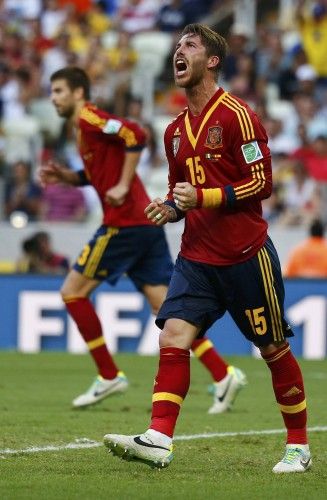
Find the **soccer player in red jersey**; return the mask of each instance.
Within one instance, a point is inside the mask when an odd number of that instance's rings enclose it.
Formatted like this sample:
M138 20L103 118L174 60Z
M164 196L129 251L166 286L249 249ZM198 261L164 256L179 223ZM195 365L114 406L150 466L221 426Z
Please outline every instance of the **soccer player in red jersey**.
M284 317L284 289L278 255L267 233L267 223L262 217L261 200L270 196L272 187L271 161L266 134L256 115L246 103L217 86L217 77L226 53L225 39L204 25L194 24L185 28L174 52L174 74L176 85L185 88L188 106L168 127L165 134L165 144L169 167L169 190L166 201L156 199L145 210L149 219L159 226L185 217L185 229L182 237L181 250L175 265L166 299L157 316L157 324L162 330L160 337L160 361L153 392L151 424L146 432L138 436L106 435L104 441L109 450L123 458L140 460L153 466L166 467L172 459L172 438L181 405L188 391L190 380L189 349L195 338L201 337L212 324L228 311L245 337L256 345L271 372L273 389L287 432L287 442L284 457L272 468L275 473L304 472L312 465L306 430L307 415L303 380L300 368L285 338L294 336Z
M79 150L84 163L84 170L75 172L54 163L43 166L40 170L40 177L43 184L62 182L77 186L91 184L97 191L103 207L103 223L85 246L66 278L61 291L67 310L76 323L97 366L98 375L89 389L72 401L74 407L89 406L112 394L123 391L129 386L125 374L119 370L106 345L100 321L89 298L90 294L104 279L114 285L124 273L128 274L138 290L144 294L150 304L153 314L157 313L165 297L173 266L163 228L154 226L144 213L144 207L151 202L135 170L146 138L143 129L135 123L109 114L89 102L90 86L89 78L81 68L68 67L55 72L51 78L51 99L59 115L66 118L69 126L76 128ZM192 345L192 350L212 375L214 382L214 401L209 413L221 413L229 409L241 387L245 384L245 376L240 370L227 364L215 350L209 339L196 339Z

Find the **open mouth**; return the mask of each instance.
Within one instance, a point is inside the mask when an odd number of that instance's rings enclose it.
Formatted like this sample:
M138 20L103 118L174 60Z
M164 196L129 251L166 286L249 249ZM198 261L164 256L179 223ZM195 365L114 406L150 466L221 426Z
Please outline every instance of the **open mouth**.
M186 72L187 68L187 66L186 62L182 59L176 59L175 64L175 74L179 77L183 76Z

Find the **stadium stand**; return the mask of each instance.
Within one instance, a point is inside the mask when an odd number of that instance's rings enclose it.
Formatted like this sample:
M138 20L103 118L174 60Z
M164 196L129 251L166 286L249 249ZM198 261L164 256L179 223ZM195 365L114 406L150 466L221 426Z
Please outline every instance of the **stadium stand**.
M156 0L125 1L121 3L89 1L89 5L71 0L53 0L49 2L19 2L4 0L0 11L1 23L0 29L3 42L0 60L0 116L1 130L0 153L0 174L2 186L7 181L14 161L25 160L32 164L33 178L40 160L57 153L74 169L78 163L77 155L72 153L69 140L64 138L61 122L48 100L49 74L63 64L81 65L92 73L93 93L108 110L115 111L117 99L114 92L105 92L111 77L117 77L110 61L123 29L129 29L129 43L136 55L134 64L130 64L125 82L121 89L119 107L129 112L129 101L141 102L137 119L151 124L155 132L161 166L154 169L148 177L149 192L165 195L166 181L162 134L176 111L184 106L183 95L172 91L171 70L171 56L174 43L174 30L161 31L159 17L163 3ZM319 181L315 196L319 202L309 218L317 215L326 222L327 176L325 169L327 153L324 146L327 136L327 85L325 76L313 57L312 45L308 44L306 24L313 17L324 25L326 14L317 8L319 2L309 1L297 9L297 2L244 0L240 1L219 0L202 3L195 0L180 0L173 8L193 16L192 20L202 20L217 29L232 42L232 57L222 76L222 86L249 100L260 115L270 135L275 183L275 191L271 201L264 206L272 230L278 226L278 232L283 235L287 206L286 193L295 176L293 155L304 155L309 182ZM134 15L134 20L141 16L146 25L146 30L132 29L129 21ZM91 222L97 217L96 203L87 216ZM307 220L296 222L297 230L305 232ZM318 55L324 51L319 42L316 50ZM1 200L0 217L4 218L3 200ZM248 21L244 26L244 11ZM230 69L234 76L228 77Z

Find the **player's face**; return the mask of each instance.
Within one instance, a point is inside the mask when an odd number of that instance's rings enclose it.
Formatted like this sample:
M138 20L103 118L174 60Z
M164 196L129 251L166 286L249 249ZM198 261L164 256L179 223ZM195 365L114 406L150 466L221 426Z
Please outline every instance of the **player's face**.
M181 38L177 44L174 56L174 76L176 85L185 88L191 88L196 85L199 84L204 77L208 62L208 58L205 47L202 45L200 37L198 35L190 34L186 34Z
M65 79L59 79L52 82L51 87L51 100L54 105L59 116L66 118L70 118L73 114L75 109L75 104L74 93L69 87Z

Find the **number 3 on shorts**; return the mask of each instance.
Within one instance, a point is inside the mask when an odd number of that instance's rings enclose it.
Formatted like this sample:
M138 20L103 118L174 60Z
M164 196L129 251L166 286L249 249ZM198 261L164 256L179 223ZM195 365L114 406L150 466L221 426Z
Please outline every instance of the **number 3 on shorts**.
M86 262L90 252L90 247L87 243L87 245L85 245L77 261L78 265L83 266Z
M252 331L253 329L254 334L260 335L264 335L267 331L267 325L266 320L263 314L264 312L264 307L260 307L262 308L253 309L253 310L249 309L245 310L245 313L248 318L251 325Z

